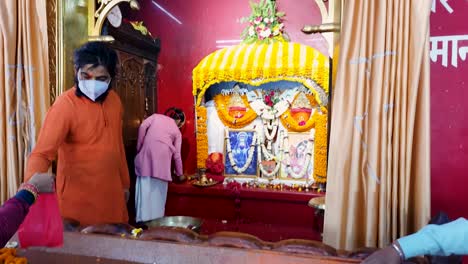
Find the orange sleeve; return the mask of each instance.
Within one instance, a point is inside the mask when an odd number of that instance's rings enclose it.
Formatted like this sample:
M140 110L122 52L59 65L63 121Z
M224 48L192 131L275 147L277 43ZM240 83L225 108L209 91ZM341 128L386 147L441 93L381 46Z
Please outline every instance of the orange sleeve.
M32 175L38 172L47 172L50 166L52 161L56 158L58 149L67 136L70 130L73 113L71 108L71 104L65 97L60 97L49 110L47 114L39 134L38 140L27 162L24 181L28 181L32 176Z
M120 127L118 135L119 146L120 158L120 175L122 183L124 189L129 189L130 187L130 180L126 157L125 152L123 141L123 135L122 131L123 127L123 111L124 111L121 103L119 99L120 117Z

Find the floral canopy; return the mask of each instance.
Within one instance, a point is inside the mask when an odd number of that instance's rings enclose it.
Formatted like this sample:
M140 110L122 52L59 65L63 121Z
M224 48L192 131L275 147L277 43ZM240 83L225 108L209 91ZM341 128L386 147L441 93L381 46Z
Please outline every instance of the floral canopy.
M214 84L222 82L240 82L256 86L269 82L282 81L291 81L300 83L311 91L320 105L326 105L328 100L329 78L329 58L311 47L302 44L278 41L273 43L264 43L242 44L217 50L206 57L193 69L193 94L196 99L196 106L200 105L207 89Z
M214 94L213 99L215 103L218 116L225 127L236 129L245 127L260 116L262 120L267 140L266 152L258 150L257 153L267 153L265 161L271 161L283 154L271 154L270 149L279 120L288 131L306 133L315 127L314 160L314 179L318 182L326 182L327 160L327 107L320 107L312 114L312 103L326 106L328 102L330 65L330 58L311 47L296 43L290 43L288 35L284 30L283 18L286 14L277 11L275 0L259 0L258 4L251 2L252 15L242 20L249 23L241 35L243 40L241 44L218 50L203 58L193 70L193 92L196 102L197 168L205 168L209 150L208 143L207 107L202 104L203 99L207 99ZM263 97L263 92L271 88L283 91L276 103L269 102L270 96ZM277 173L281 163L277 161L273 171L264 171L262 163L258 164L262 174L269 177ZM231 151L228 150L230 163L239 175L244 171L244 167L238 167L232 162ZM256 88L250 87L242 92L237 83L241 83L256 87L261 90L259 95ZM219 90L224 85L230 85L234 83L233 89ZM294 109L309 109L309 112L303 110L293 113ZM249 151L253 154L255 150L252 143ZM211 89L209 94L205 97L207 89ZM274 97L274 90L268 94ZM263 142L257 146L265 146ZM271 83L275 87L268 87Z

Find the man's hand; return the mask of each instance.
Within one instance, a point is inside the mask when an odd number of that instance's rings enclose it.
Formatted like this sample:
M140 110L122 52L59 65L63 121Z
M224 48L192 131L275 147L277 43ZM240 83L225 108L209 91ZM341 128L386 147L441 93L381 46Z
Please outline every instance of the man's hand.
M176 176L179 183L180 182L184 182L186 179L187 178L183 175L178 175L180 176Z
M179 183L181 183L185 181L186 179L186 177L182 174L180 174L180 175L175 172L173 172L172 176L172 180L173 178L174 182Z
M360 263L367 264L399 264L402 262L398 253L391 245L387 247L377 251L368 257L362 262Z
M49 193L54 192L55 188L55 180L54 182L55 175L50 173L35 173L28 182L28 183L33 185L38 189L39 193Z

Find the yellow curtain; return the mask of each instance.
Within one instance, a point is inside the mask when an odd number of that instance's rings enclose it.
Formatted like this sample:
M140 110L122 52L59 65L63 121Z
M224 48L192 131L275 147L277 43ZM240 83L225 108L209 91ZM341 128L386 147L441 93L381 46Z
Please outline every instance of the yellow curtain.
M349 250L364 246L385 246L398 237L417 230L428 222L430 215L430 116L429 55L428 51L430 0L409 1L405 0L355 0L344 1L339 63L332 108L328 176L324 233L324 242L337 248Z
M0 7L0 203L4 201L15 193L22 180L26 158L32 148L49 104L48 55L48 50L46 0L0 0Z

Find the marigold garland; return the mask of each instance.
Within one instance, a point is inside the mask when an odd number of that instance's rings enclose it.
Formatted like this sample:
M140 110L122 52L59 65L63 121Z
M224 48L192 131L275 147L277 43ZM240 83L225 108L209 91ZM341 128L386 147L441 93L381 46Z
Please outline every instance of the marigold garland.
M214 84L222 82L234 81L257 86L266 83L278 81L293 81L301 83L311 91L316 97L318 103L322 105L326 104L321 98L325 100L328 93L329 79L330 70L329 65L329 58L313 48L296 43L280 42L276 42L271 44L258 44L258 43L247 45L243 44L219 50L212 53L203 59L193 70L193 88L192 92L196 99L196 106L200 105L206 91ZM281 60L275 60L276 56L271 56L275 52L281 52ZM301 61L304 56L309 63L302 65ZM264 67L265 63L270 61L270 67ZM227 60L236 63L226 63Z
M197 168L201 169L206 167L205 166L205 162L208 156L208 148L207 125L207 111L205 107L203 106L198 106L197 108L196 106L197 124L197 136L196 134L197 142Z
M317 100L316 100L314 95L312 93L310 94L306 94L306 96L309 100L311 104L312 107L316 107L318 105Z
M327 144L328 136L327 138L328 131L327 127L328 117L326 109L324 109L323 113L316 115L315 122L315 137L314 160L314 171L313 175L315 182L321 183L325 183L327 179Z
M291 111L289 108L285 113L282 114L280 118L283 125L288 131L293 132L305 132L309 131L313 128L315 127L316 119L316 114L313 114L305 124L301 126L298 123L292 116Z
M228 109L229 105L228 102L230 98L230 95L225 95L219 94L214 97L217 112L220 119L225 126L233 129L237 129L242 128L248 125L256 119L257 115L250 106L246 96L241 96L243 102L246 107L246 111L244 115L240 118L235 118L228 114Z
M7 248L4 248L0 249L0 263L4 263L23 264L27 264L28 262L26 258L22 257L17 257L16 249Z

